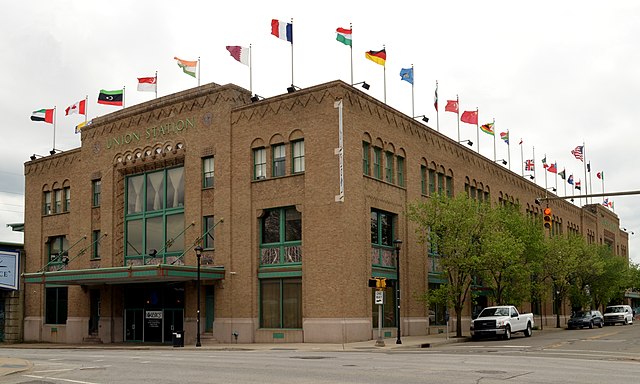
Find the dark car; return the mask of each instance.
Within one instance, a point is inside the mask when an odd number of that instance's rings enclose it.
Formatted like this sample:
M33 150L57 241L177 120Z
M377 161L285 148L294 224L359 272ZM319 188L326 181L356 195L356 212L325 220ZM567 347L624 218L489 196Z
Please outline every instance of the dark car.
M582 328L586 327L590 328L594 328L594 326L603 327L604 323L604 318L600 311L594 310L589 310L587 311L578 311L574 313L571 317L568 322L568 329Z

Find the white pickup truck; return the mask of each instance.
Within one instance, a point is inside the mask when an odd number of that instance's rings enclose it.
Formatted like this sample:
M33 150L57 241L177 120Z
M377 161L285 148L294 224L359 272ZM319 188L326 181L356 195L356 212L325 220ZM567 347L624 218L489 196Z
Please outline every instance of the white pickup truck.
M511 338L512 333L517 332L523 332L526 337L531 337L534 324L533 313L519 313L517 309L513 306L493 306L484 308L476 319L471 322L470 330L472 338L476 339L482 336L493 336L491 337L501 336L507 340Z

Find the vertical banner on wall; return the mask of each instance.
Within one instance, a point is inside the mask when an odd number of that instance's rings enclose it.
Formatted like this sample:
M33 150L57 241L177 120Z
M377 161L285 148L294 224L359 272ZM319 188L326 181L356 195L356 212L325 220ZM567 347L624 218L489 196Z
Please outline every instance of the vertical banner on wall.
M0 288L12 289L13 290L18 290L19 264L19 252L12 252L0 251Z

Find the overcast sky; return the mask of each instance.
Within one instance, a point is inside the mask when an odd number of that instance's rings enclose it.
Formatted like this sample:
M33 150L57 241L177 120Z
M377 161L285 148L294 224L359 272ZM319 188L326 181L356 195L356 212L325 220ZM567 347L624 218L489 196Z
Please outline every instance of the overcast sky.
M173 56L188 60L201 59L201 83L236 84L249 90L249 68L230 58L225 45L252 46L252 91L266 98L284 93L291 82L291 45L270 35L271 19L294 22L294 84L303 88L338 79L351 83L350 49L336 40L336 28L353 26L353 82L366 81L372 86L367 93L383 102L386 72L386 103L404 114L426 115L435 130L437 118L433 105L435 82L439 82L440 132L457 140L456 114L444 111L446 100L460 97L460 111L479 109L480 125L495 120L495 134L510 130L510 148L496 137L497 159L511 158L511 170L521 174L521 142L525 160L536 155L537 183L544 187L543 156L596 193L602 193L602 182L595 173L604 172L604 191L639 191L640 168L636 152L640 74L640 2L631 0L603 1L539 1L535 2L462 0L456 1L324 1L311 4L305 1L259 1L225 2L125 1L35 0L3 3L3 20L0 24L0 105L5 146L0 155L0 241L22 242L22 235L10 231L5 224L24 222L24 163L33 154L47 155L54 142L53 125L29 121L33 110L57 107L55 147L64 151L80 146L80 137L73 128L85 118L80 115L64 116L64 109L88 96L88 118L107 114L120 108L95 104L100 89L113 90L125 87L125 105L130 106L153 99L153 93L136 91L137 77L153 76L157 70L159 97L196 86L198 81L180 71ZM622 226L630 232L630 252L633 262L640 262L640 195L611 197ZM365 51L381 49L387 47L386 69L364 58ZM569 152L584 143L592 180L585 180L583 164ZM493 137L480 132L480 154L493 159ZM460 139L471 139L478 150L476 125L460 123ZM414 65L414 99L410 83L400 80L399 71ZM559 194L572 194L571 187L558 177ZM547 187L556 186L555 175L548 175Z

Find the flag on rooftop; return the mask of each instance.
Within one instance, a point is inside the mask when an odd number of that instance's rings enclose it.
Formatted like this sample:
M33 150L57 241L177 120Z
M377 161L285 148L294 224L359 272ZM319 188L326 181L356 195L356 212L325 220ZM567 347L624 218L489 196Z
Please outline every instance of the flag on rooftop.
M557 173L557 163L552 163L547 167L547 171L551 173Z
M545 170L548 166L548 164L546 162L546 154L545 156L542 160L543 168L545 168Z
M380 65L385 66L386 60L386 49L384 48L381 50L377 51L373 51L371 50L366 52L365 55L366 58Z
M534 169L534 160L530 159L527 159L525 162L525 170L528 171L533 171Z
M568 184L574 185L574 178L572 174L570 176L569 174L568 181L567 179Z
M193 61L183 60L176 57L173 58L177 61L177 65L182 69L184 73L189 75L195 78L196 76L196 70L198 62L199 61Z
M54 109L39 109L41 110L33 111L30 119L33 121L40 121L52 124L54 119Z
M448 100L446 105L445 107L445 111L447 111L457 113L459 112L458 105L458 101L456 100Z
M112 91L109 91L102 89L99 94L97 103L100 104L119 106L123 106L123 96L124 92L123 89L116 90Z
M283 40L293 43L292 38L292 23L283 22L272 18L271 25L271 34Z
M494 136L494 130L493 132L494 123L492 122L493 123L489 123L481 125L480 128L482 131L493 136Z
M350 29L341 28L337 28L336 32L337 32L336 40L346 45L352 46L352 30Z
M81 114L86 115L86 100L84 99L70 106L65 109L65 115L67 116L73 114Z
M597 172L596 176L597 176L598 179L604 179L604 175L602 171L601 172Z
M249 66L250 64L250 60L249 55L250 49L245 47L239 46L226 46L226 49L235 60L245 65Z
M578 180L580 181L575 182L575 189L581 190L581 180Z
M413 85L413 68L402 68L400 72L401 81L402 80L406 81Z
M566 177L566 171L564 168L563 171L559 172L558 175L564 180Z
M91 125L92 121L92 120L82 122L75 127L75 132L76 134L81 132L82 129L89 125Z
M438 112L438 84L436 80L436 84L434 98L434 106L436 111Z
M477 125L478 123L478 111L464 111L460 119L461 121L469 124L473 124Z
M509 144L509 131L505 131L507 132L501 132L500 135L501 139L507 144Z
M137 90L140 91L156 92L157 88L157 77L153 76L155 77L148 77L136 78L138 79L138 83Z
M572 149L571 154L574 155L575 158L581 161L585 160L584 159L584 150L583 152L584 146L578 146L573 150Z

